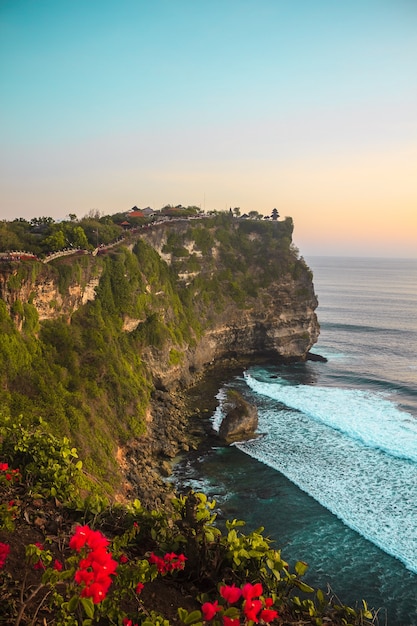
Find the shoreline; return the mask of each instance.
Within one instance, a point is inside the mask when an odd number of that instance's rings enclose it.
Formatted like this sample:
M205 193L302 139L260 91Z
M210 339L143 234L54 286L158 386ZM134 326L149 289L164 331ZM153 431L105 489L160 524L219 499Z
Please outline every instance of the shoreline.
M126 482L119 497L126 500L138 498L147 509L163 505L169 507L171 499L176 495L176 482L169 479L175 472L174 467L180 464L186 464L187 457L192 462L196 457L207 452L214 446L228 447L212 428L209 420L213 415L218 405L217 394L223 385L242 373L250 365L288 362L288 359L271 359L271 355L260 355L241 359L224 359L207 366L189 386L166 391L155 389L151 401L147 433L142 437L127 444L124 449L124 474ZM310 352L306 357L308 361Z

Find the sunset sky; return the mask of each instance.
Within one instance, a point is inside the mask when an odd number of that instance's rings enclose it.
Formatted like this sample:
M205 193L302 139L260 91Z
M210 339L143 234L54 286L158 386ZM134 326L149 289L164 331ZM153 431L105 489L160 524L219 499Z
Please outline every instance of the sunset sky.
M294 241L304 255L329 255L417 257L417 0L0 0L0 219L29 218L46 215L61 219L73 212L80 218L93 209L106 214L129 210L132 206L160 208L167 204L199 205L205 211L239 206L244 213L254 209L268 216L275 206L283 217L292 216L295 224Z

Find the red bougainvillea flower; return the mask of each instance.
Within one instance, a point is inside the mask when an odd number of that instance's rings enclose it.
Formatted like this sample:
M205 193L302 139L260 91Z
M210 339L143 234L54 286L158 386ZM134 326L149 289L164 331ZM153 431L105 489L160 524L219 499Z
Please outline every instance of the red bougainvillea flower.
M269 609L265 609L261 611L260 615L260 619L265 622L269 623L278 617L278 612L274 610Z
M240 619L238 618L231 618L227 616L224 615L222 619L223 619L223 625L226 626L240 626Z
M75 572L74 579L77 583L78 584L82 585L83 584L88 586L94 579L94 574L92 571L88 571L83 569L80 569Z
M10 551L10 546L7 544L0 542L0 569L3 569L4 566L8 555Z
M62 563L58 560L56 559L54 562L54 567L53 565L54 570L58 571L62 571L63 567Z
M96 575L96 577L101 576L109 576L112 574L114 574L117 568L118 564L115 560L111 558L111 554L107 553L106 556L109 557L105 560L100 554L100 558L97 560L94 559L92 562L92 568ZM97 556L97 553L92 553L94 557Z
M112 557L112 555L107 549L109 542L105 536L99 531L94 531L90 529L88 525L77 527L69 543L70 547L78 552L83 551L84 558L80 560L77 570L74 575L75 582L83 587L81 593L81 597L90 597L95 604L104 600L112 582L111 575L115 575L118 564Z
M99 603L105 599L106 595L108 589L107 589L97 582L93 582L92 584L84 588L81 593L81 597L90 597L93 601L94 605L95 604Z
M217 600L212 603L208 602L207 602L202 605L202 610L203 616L205 621L209 621L213 619L215 616L217 612L222 611L222 607L218 606L218 602Z
M184 569L185 565L186 557L182 554L178 555L174 553L166 553L164 557L160 557L156 555L152 552L148 559L150 564L155 564L159 573L163 575L169 572L176 570L180 570Z
M252 600L250 599L256 598L262 595L263 591L263 589L261 583L257 583L253 585L250 583L246 583L242 588L242 593L243 597L247 600Z
M69 547L79 552L85 546L87 539L88 535L91 531L88 525L83 526L77 526L75 531L69 542Z
M122 622L123 626L138 626L138 624L136 622L134 625L133 620L132 620L126 617L122 619Z
M123 553L120 557L119 561L121 564L125 564L129 561L128 557L124 554Z
M136 593L139 594L141 593L144 587L144 584L140 582L138 582L135 589Z
M86 542L88 546L94 551L102 549L108 547L110 542L100 531L94 531L90 530L87 534L87 538Z
M227 585L220 588L220 594L228 603L232 604L238 601L242 594L242 590L234 585L228 586Z
M245 616L247 620L251 620L257 623L259 620L258 615L262 607L262 601L255 599L251 600L247 600L244 605L243 609Z
M20 480L20 473L19 469L13 469L9 467L8 463L0 463L0 472L5 472L5 477L7 481L12 481L13 479L16 481Z

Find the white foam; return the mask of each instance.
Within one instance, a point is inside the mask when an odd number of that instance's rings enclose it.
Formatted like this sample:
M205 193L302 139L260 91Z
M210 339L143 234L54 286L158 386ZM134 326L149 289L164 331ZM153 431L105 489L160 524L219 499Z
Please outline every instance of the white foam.
M248 386L257 393L275 400L288 408L295 409L315 420L341 432L367 446L381 450L395 457L408 459L417 462L417 420L409 413L399 410L396 405L381 393L375 393L352 389L346 389L308 385L290 385L285 381L277 379L272 383L260 382L245 372L245 379Z
M226 388L221 388L219 392L217 393L216 397L219 401L219 403L215 410L213 415L211 419L213 429L218 432L222 421L224 416L223 405L227 395L227 391Z
M263 438L237 445L243 451L279 471L331 511L349 526L393 556L401 560L410 569L417 574L417 534L416 515L417 489L417 463L381 451L385 447L400 452L402 445L406 446L408 436L414 443L407 448L416 456L415 444L417 438L414 417L396 410L393 404L376 394L309 386L292 386L280 380L269 383L262 383L247 375L246 381L252 389L282 403L281 407L270 401L258 407L259 429L267 434ZM392 421L395 417L401 421L396 428ZM365 447L360 441L362 436L369 442ZM282 404L295 405L292 409L283 408ZM382 432L387 427L389 431L379 435L377 425ZM400 443L394 441L398 436Z

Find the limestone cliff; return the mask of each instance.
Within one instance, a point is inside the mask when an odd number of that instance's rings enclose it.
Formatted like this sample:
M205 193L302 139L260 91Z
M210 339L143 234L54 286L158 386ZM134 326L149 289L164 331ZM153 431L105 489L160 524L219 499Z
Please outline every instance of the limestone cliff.
M315 311L317 303L310 272L302 260L296 258L296 252L291 252L285 264L279 256L266 285L257 285L256 293L243 293L245 277L251 278L251 287L262 265L274 264L274 252L268 250L262 235L269 230L280 230L282 223L245 225L246 239L255 247L259 243L260 258L245 258L245 269L242 280L241 263L242 251L237 248L232 252L236 266L235 274L229 269L225 279L221 279L221 302L198 303L198 299L205 300L204 285L211 289L211 282L225 272L224 244L215 238L217 228L210 219L193 229L187 221L163 224L143 230L138 237L151 245L163 261L170 266L178 290L190 290L204 329L196 342L183 344L184 357L179 364L173 364L166 358L172 347L171 341L155 350L153 345L146 349L146 355L157 382L163 386L171 386L180 382L189 383L194 372L219 359L232 357L236 358L267 354L278 358L303 360L318 337L319 327ZM36 310L40 321L64 317L68 320L81 306L94 299L103 269L102 258L79 259L66 257L36 271L22 271L22 266L4 267L0 274L0 296L21 328L23 315L19 316L16 302L30 302ZM123 327L126 332L133 332L144 320L144 316L136 317L123 314ZM221 227L225 231L238 231L241 227L236 221ZM151 291L156 289L145 277L145 289ZM72 273L65 271L66 283L62 286L62 272L71 266ZM236 281L241 292L236 299ZM201 233L207 233L206 240L201 244L202 237ZM130 242L127 247L132 250L136 242ZM161 314L166 318L169 312L165 311Z
M188 347L186 363L175 368L164 368L164 360L153 361L153 369L157 379L164 387L182 380L186 383L190 380L189 374L202 369L207 364L225 358L236 358L265 355L281 359L303 360L318 338L319 326L315 311L317 304L311 273L302 259L297 259L297 252L291 248L284 261L278 250L268 250L264 237L265 232L279 230L284 224L245 224L245 244L249 242L255 253L250 257L250 249L243 251L237 246L232 252L224 250L224 243L216 238L216 228L206 222L205 229L213 238L206 237L206 241L198 248L198 240L202 236L183 222L172 227L159 227L145 232L144 236L175 273L177 284L192 291L195 299L205 298L201 288L193 289L193 285L208 283L217 275L226 274L228 280L222 282L222 291L219 297L223 302L212 301L202 312L211 318L196 345ZM236 283L245 285L245 279L250 288L244 295L244 303L236 293ZM223 265L229 263L226 254L232 254L235 270L225 272ZM253 286L266 267L271 270L266 281L259 280L254 291ZM233 222L227 227L227 231L238 231L242 226ZM292 220L285 227L292 233Z
M315 311L317 303L310 271L292 244L292 219L273 223L237 220L225 215L212 218L161 224L143 229L96 256L89 255L58 258L46 265L35 261L3 263L0 270L0 404L13 416L25 414L30 421L41 415L58 434L69 436L80 451L90 472L105 477L114 488L120 485L121 458L131 459L124 474L128 482L150 482L153 477L142 478L145 468L170 458L182 448L181 435L186 427L178 417L180 409L167 401L167 393L189 386L210 365L224 360L260 357L304 360L319 335L319 327Z

